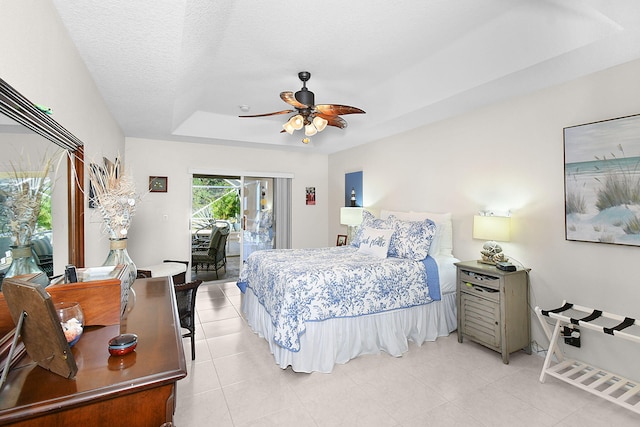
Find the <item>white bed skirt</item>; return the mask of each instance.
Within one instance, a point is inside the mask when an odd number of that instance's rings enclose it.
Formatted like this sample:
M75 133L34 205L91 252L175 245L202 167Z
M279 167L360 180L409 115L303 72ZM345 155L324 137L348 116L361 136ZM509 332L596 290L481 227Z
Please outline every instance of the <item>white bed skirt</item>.
M295 372L331 372L335 363L343 364L360 355L367 354L376 354L382 351L397 357L408 351L408 340L420 345L426 341L435 341L437 337L448 335L457 328L456 305L456 292L442 294L442 300L410 308L350 318L334 318L323 321L305 322L306 330L300 337L300 352L293 352L281 347L273 341L273 326L270 317L253 292L251 288L247 288L242 300L242 309L249 325L257 334L267 340L276 362L284 370L290 365Z

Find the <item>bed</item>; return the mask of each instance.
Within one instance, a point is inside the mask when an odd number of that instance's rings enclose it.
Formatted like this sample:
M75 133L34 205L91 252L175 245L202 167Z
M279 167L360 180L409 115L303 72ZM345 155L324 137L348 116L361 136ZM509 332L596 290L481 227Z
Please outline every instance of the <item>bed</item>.
M384 351L393 356L400 356L408 350L408 342L412 341L418 345L449 334L456 328L455 269L454 263L458 261L451 253L451 214L413 213L382 211L379 219L365 211L362 223L351 245L327 248L270 250L255 252L249 256L241 272L237 285L243 293L242 310L251 328L267 341L277 364L284 369L290 366L297 372L331 372L336 363L342 364L362 354L374 354Z

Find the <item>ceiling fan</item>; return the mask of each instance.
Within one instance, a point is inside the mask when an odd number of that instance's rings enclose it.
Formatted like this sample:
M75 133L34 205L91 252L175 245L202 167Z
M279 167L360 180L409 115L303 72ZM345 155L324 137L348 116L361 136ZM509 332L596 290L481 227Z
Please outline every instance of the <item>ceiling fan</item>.
M308 71L298 72L298 77L303 83L301 90L294 93L290 91L285 91L280 93L280 98L285 102L295 108L286 110L262 114L238 116L243 118L250 117L262 117L286 114L295 113L283 126L282 132L287 132L292 135L295 130L299 130L304 127L306 137L301 141L307 145L310 141L310 137L325 129L327 125L337 127L343 129L347 127L347 122L339 115L354 114L363 114L366 112L355 107L333 104L321 104L315 105L315 97L313 92L309 91L305 83L310 79L311 75Z

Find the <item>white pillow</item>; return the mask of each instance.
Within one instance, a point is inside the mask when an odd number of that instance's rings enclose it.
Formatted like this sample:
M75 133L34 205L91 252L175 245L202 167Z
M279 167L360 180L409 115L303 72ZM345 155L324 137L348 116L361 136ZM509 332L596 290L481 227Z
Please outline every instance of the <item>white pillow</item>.
M383 259L386 258L389 246L394 229L383 229L367 227L366 226L362 228L360 236L361 237L358 252L365 254L369 254Z
M391 214L400 220L415 221L419 221L427 219L431 219L436 224L436 232L431 242L429 254L436 255L452 256L453 245L452 224L451 213L411 212L392 211L386 210L381 210L380 219L387 219Z

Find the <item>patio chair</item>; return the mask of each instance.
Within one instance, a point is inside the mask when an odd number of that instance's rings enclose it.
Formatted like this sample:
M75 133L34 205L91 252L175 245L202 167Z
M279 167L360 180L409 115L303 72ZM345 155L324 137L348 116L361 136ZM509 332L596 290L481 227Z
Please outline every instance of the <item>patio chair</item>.
M211 233L211 237L207 247L196 247L192 249L192 267L194 267L197 275L199 266L201 266L208 271L212 266L216 274L216 279L219 279L218 270L226 266L226 244L230 229L229 224L223 225L214 225Z
M31 240L33 258L40 269L50 278L53 276L53 250L51 242L47 236L40 236Z

